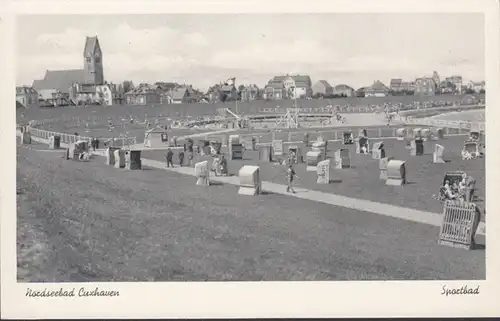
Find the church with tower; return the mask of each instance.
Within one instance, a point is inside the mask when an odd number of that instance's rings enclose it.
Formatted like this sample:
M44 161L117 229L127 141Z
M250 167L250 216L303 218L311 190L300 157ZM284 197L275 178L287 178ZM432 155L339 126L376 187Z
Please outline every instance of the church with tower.
M71 105L93 104L110 105L122 102L123 96L122 86L117 86L104 81L103 54L99 43L98 36L93 37L86 37L83 53L83 69L69 70L47 70L44 79L33 81L33 88L39 93L39 99L46 101L54 105Z

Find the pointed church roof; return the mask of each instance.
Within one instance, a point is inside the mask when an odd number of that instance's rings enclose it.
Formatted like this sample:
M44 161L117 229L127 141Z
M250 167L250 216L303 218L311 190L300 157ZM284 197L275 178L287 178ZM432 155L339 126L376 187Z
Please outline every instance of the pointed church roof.
M82 83L84 79L84 71L80 69L75 70L59 70L53 71L47 70L44 79L40 80L34 80L33 84L33 88L37 91L44 89L55 89L63 93L68 93L71 86L75 83Z
M91 55L93 55L95 51L96 47L99 47L99 42L97 36L93 36L95 37L86 37L86 40L84 50L84 56Z

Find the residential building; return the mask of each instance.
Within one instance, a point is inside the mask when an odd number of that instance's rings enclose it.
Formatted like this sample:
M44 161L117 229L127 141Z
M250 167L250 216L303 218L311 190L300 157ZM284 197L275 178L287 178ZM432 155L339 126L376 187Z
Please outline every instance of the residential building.
M286 98L291 99L301 99L308 98L312 96L312 82L310 76L304 75L295 75L293 76L287 76L283 82L284 86L284 90Z
M238 98L238 91L235 86L234 84L229 84L227 85L222 85L220 89L221 95L222 93L222 101L236 101Z
M270 83L264 87L264 99L271 100L277 100L284 99L284 88L283 83Z
M351 87L347 85L343 84L338 84L340 85L336 85L333 89L333 95L337 96L341 96L350 97L354 96L355 90Z
M329 96L333 95L333 87L325 80L318 80L312 87L312 92L314 96L318 95L325 96Z
M457 94L462 94L462 81L463 83L462 76L453 75L455 76L447 77L445 79L445 83L450 84L452 84L454 88L454 93ZM447 85L446 88L450 88L452 86Z
M383 84L380 80L376 80L373 84L365 89L365 97L384 97L388 96L389 92L389 88Z
M252 101L258 99L259 92L259 88L254 84L251 84L251 85L243 87L240 92L240 100L243 101Z
M268 82L264 90L266 99L287 99L304 98L308 98L312 96L312 82L310 76L304 75L288 75L284 76L276 76Z
M175 89L181 87L185 87L187 86L182 86L174 82L155 82L154 85L158 87L161 91L167 92Z
M22 107L29 108L38 105L38 93L32 87L24 86L19 86L21 87L16 87L16 101L20 103Z
M415 88L414 95L417 95L432 96L436 94L436 85L434 82L433 78L417 78L415 82Z
M476 93L480 93L485 91L485 81L477 82L470 81L467 85L467 89Z
M210 87L209 87L205 95L204 95L207 99L209 102L214 103L220 101L221 96L220 89L221 85L220 84L216 84Z
M161 103L161 93L156 86L147 84L141 84L135 88L127 93L125 93L125 98L126 104L133 105L146 105L150 104Z
M70 105L70 101L67 93L64 93L56 89L42 89L38 91L38 102L39 100L40 107L59 106L65 106Z
M414 92L415 90L415 85L416 87L415 81L403 81L401 84L401 91L410 92Z
M123 84L115 84L111 83L107 85L109 86L112 93L112 105L117 105L124 104L125 102L125 92L123 86Z
M391 79L390 81L390 85L389 87L390 91L395 92L393 93L398 93L402 91L403 91L403 80L401 79Z
M390 92L391 92L396 95L400 94L411 93L415 90L415 82L413 81L404 81L401 79L391 79L389 87Z
M72 102L77 105L86 104L112 105L117 102L117 100L124 94L116 93L117 88L113 85L105 84L101 85L87 84L75 83L70 89L70 98Z
M365 97L365 93L366 87L362 87L358 88L355 92L354 90L354 96L357 97Z
M192 91L187 87L177 87L179 88L172 89L169 91L164 95L162 95L162 103L176 104L189 103L195 102L198 99L192 95Z

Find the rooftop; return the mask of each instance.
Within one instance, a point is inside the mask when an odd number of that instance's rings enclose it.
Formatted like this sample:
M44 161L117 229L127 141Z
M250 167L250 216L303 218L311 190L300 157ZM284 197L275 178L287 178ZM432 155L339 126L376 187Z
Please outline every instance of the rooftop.
M84 79L84 71L81 69L75 69L73 70L59 70L53 71L47 70L44 79L38 80L33 80L33 88L38 91L45 89L55 89L63 93L68 93L71 86L75 83L83 83Z

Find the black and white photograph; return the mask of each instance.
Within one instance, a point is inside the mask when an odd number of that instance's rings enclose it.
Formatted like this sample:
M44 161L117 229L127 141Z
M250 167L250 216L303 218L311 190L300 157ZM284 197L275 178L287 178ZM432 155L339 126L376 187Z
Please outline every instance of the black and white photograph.
M497 248L486 235L486 218L495 221L495 180L498 163L495 119L498 108L499 44L498 1L465 1L440 1L433 13L431 2L401 1L395 9L383 11L391 2L379 2L354 1L351 10L321 10L313 2L300 4L314 10L292 10L278 0L268 12L245 6L203 3L197 12L169 7L141 12L113 9L118 2L103 2L102 7L70 12L70 3L58 9L54 2L39 13L20 4L17 12L0 22L0 28L10 28L4 63L9 69L5 74L2 120L4 141L9 143L4 170L17 190L2 188L12 207L2 214L2 250L2 262L8 245L16 260L9 262L9 283L25 305L25 316L37 316L36 306L57 316L78 304L80 313L98 313L89 303L95 302L109 315L109 308L129 310L124 300L149 300L153 286L178 299L151 299L150 306L157 308L211 293L217 286L230 300L210 307L221 309L238 295L235 288L255 287L252 302L283 301L275 306L300 312L300 299L304 307L357 298L349 307L363 309L362 301L384 302L384 311L418 311L419 300L444 300L446 305L468 313L492 312L490 274L499 269ZM414 309L392 308L389 301L399 298L411 307L411 288L422 283L431 286L419 292ZM364 294L371 284L388 289ZM285 293L273 296L273 283ZM2 285L2 297L12 292ZM313 286L332 288L320 293ZM491 125L486 133L487 108ZM2 281L8 276L2 263ZM195 294L194 285L206 288ZM352 286L353 294L341 294Z

